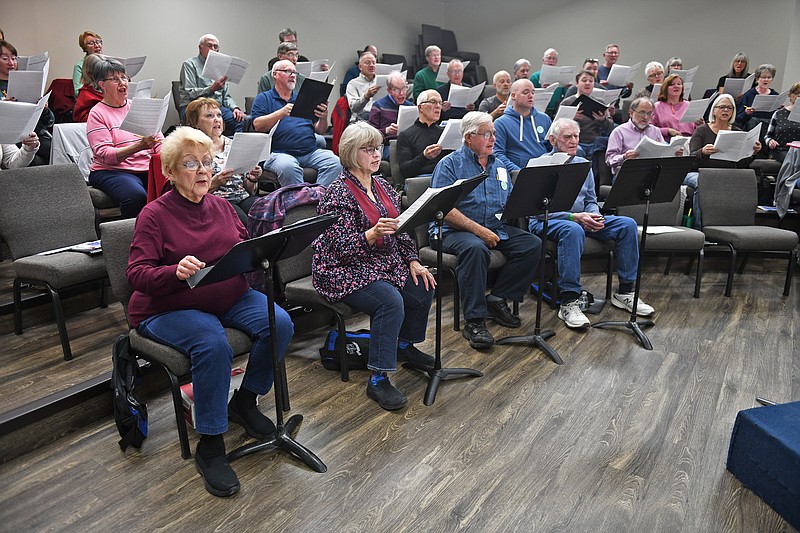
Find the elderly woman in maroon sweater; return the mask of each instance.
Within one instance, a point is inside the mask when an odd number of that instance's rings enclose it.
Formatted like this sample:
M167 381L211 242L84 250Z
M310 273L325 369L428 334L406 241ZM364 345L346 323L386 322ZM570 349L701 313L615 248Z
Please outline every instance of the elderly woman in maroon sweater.
M180 127L165 140L161 152L163 172L174 188L146 206L137 218L127 271L128 280L134 291L128 307L129 320L142 335L174 348L191 358L197 432L201 435L195 456L197 470L204 479L206 490L217 496L230 496L241 488L236 475L227 462L223 434L228 428L229 419L243 426L250 436L262 440L275 435L275 424L258 410L255 398L267 393L273 384L272 355L266 296L249 288L243 274L191 290L185 280L207 265L213 265L235 244L248 238L247 232L228 201L208 193L213 160L212 141L202 132L190 127ZM232 327L249 334L253 342L242 386L227 403L233 354L223 327ZM293 333L293 323L283 308L276 306L278 358L283 356Z
M390 383L387 372L394 371L398 359L423 368L431 368L434 359L412 345L424 340L435 281L430 272L419 262L414 244L407 232L398 233L399 197L385 179L372 175L377 171L381 158L382 133L362 120L347 127L340 140L339 154L344 170L329 186L318 208L319 213L337 215L340 220L325 231L314 243L314 254L312 262L313 283L318 292L330 301L340 301L371 316L368 367L372 372L365 393L387 411L400 409L408 403L406 397Z

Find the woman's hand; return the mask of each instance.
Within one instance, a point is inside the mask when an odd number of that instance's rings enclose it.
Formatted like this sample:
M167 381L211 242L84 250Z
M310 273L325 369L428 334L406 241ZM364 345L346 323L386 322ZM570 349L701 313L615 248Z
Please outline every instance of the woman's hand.
M379 238L387 235L391 235L395 233L399 224L397 219L393 218L380 218L374 226L365 232L365 236L370 245L374 244Z
M178 264L176 270L176 275L179 280L184 281L193 274L197 273L200 269L205 267L205 263L190 255L186 255Z
M768 146L770 149L774 149L778 147L779 145L779 143L773 139L770 139L768 142Z
M227 169L217 174L212 176L209 185L209 191L215 190L226 183L233 174L233 169Z
M761 151L762 147L760 141L756 141L754 144L754 152L752 153L756 154Z
M702 155L709 156L717 151L713 144L707 144L701 148L701 151Z
M34 132L30 132L22 141L23 146L28 152L32 152L38 150L40 143L37 134Z
M153 136L149 137L144 137L139 140L137 144L138 148L137 152L140 151L152 148L161 141L156 140Z
M668 132L670 137L680 136L682 135L680 131L676 129L672 128L668 128Z
M435 279L431 272L418 261L414 260L409 263L410 272L415 285L418 285L421 279L427 291L436 286Z
M264 170L259 166L257 164L249 173L250 176L255 178L259 178Z

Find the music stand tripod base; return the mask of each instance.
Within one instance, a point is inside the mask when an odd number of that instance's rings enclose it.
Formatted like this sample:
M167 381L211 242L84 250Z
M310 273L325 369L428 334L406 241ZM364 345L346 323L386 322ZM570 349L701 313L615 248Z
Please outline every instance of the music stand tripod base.
M429 406L435 402L436 395L441 381L466 377L482 377L483 373L477 370L466 368L437 368L423 367L409 363L404 363L402 366L407 369L416 370L428 375L429 379L423 401L424 405Z
M518 345L527 345L532 347L539 348L555 363L561 365L563 361L555 349L548 344L545 339L555 336L555 332L551 330L544 330L537 334L518 336L512 336L499 339L494 344L503 345L509 344Z
M591 327L602 329L618 327L623 327L628 329L639 341L646 350L653 350L652 344L641 328L646 327L654 326L654 321L647 319L645 320L615 321L605 321L596 323Z

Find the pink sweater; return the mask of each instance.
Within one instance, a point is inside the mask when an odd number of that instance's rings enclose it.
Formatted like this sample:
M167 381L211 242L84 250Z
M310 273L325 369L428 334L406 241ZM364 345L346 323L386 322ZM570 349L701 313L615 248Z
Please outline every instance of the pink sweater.
M160 151L160 142L152 149L142 150L133 154L121 161L117 161L117 149L126 147L138 141L140 137L119 128L130 108L131 101L127 100L126 104L121 107L112 107L101 101L91 108L87 121L87 136L94 155L94 160L91 166L91 170L122 170L134 172L147 172L152 154ZM163 135L159 133L155 138L163 140Z
M688 123L678 123L685 110L689 105L688 101L684 100L673 106L667 102L660 101L655 103L654 112L651 123L660 129L662 135L668 143L670 138L668 129L672 128L680 131L683 136L690 138L695 130L697 126L694 122Z

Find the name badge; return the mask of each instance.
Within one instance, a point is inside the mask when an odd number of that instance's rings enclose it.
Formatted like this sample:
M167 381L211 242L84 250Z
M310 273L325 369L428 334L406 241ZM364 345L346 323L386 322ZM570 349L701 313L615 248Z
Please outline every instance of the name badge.
M500 183L502 189L507 191L508 187L508 173L506 167L497 167L497 174L496 178Z

